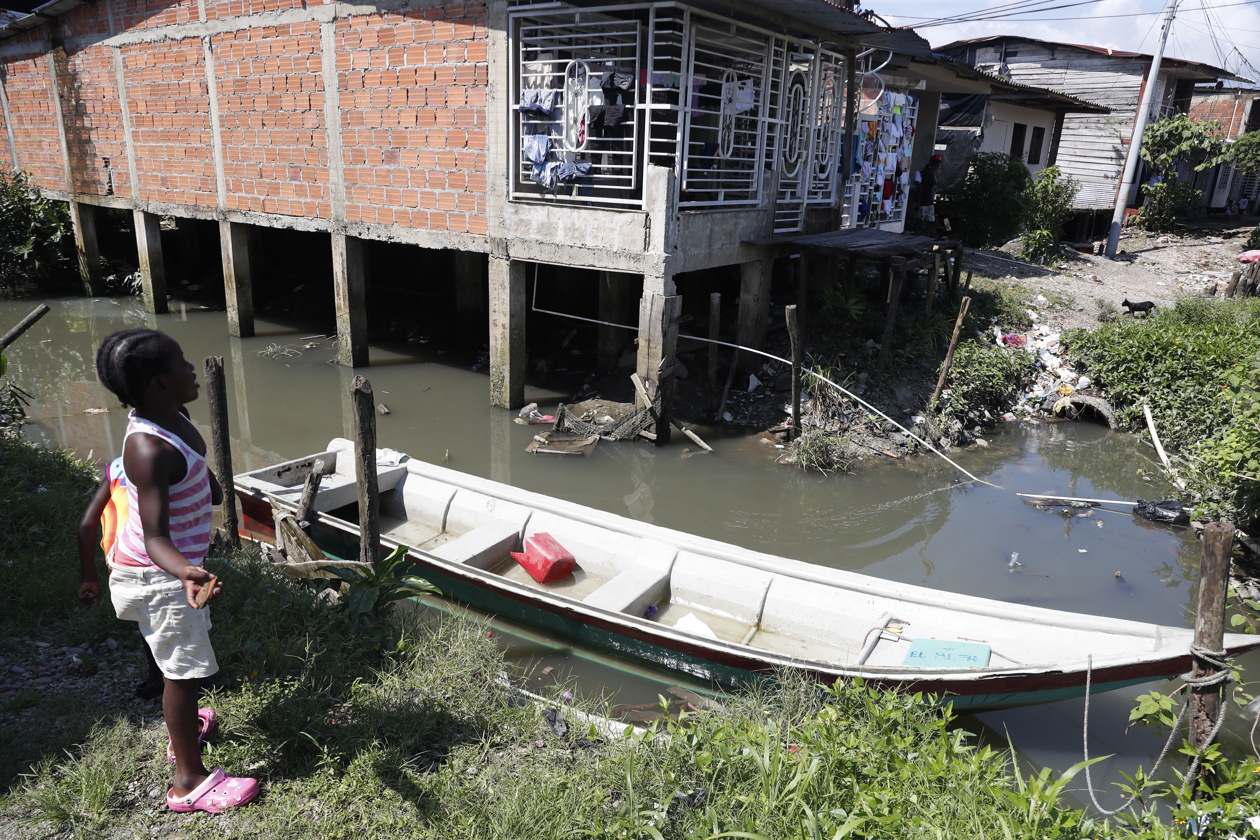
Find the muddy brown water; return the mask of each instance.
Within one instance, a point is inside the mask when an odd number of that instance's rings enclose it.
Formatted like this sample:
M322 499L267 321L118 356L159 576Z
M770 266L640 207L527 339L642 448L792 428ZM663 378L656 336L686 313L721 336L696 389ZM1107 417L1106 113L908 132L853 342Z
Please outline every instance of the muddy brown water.
M1037 606L1175 625L1191 626L1200 546L1192 534L1150 525L1117 508L1069 518L1025 505L1014 492L1112 499L1170 498L1150 447L1138 439L1089 424L1005 424L986 447L951 454L962 467L1004 489L959 482L960 473L933 455L870 465L851 477L808 474L774 464L774 446L755 436L699 429L718 453L697 456L692 445L600 444L588 458L526 454L534 429L512 423L515 413L489 407L489 378L474 356L415 342L400 349L374 347L366 376L389 413L377 417L378 444L457 469L634 518L776 554L898 581ZM176 304L172 315L147 316L133 299L49 300L52 311L7 350L10 377L33 395L27 437L103 461L120 453L126 414L96 380L92 360L101 338L117 329L150 325L174 335L196 366L208 355L224 356L236 473L321 450L333 436L351 437L346 397L353 373L334 364L333 342L308 329L259 320L256 338L229 339L224 313ZM651 702L675 679L502 624L496 632L512 658L532 664L536 689L562 682L578 691L603 693L629 704ZM1077 700L962 718L961 724L1004 747L1008 735L1025 760L1061 771L1081 760L1084 702ZM1149 769L1167 734L1136 727L1126 731L1134 697L1153 688L1169 692L1177 684L1165 681L1094 697L1090 710L1090 755L1113 757L1092 768L1105 807L1118 802L1112 784L1141 765ZM1249 722L1233 711L1223 736L1233 750L1247 751ZM0 325L6 329L30 311L35 302L0 301ZM566 395L531 384L526 397L546 410ZM208 439L208 414L204 397L189 407ZM1260 674L1260 657L1251 653L1242 664L1252 674ZM1021 565L1010 571L1013 552Z

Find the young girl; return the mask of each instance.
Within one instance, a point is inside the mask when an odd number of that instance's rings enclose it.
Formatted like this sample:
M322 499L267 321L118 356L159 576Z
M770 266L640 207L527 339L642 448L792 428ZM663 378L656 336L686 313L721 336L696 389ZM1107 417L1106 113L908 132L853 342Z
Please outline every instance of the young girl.
M201 566L211 538L211 503L217 503L222 492L206 465L206 443L180 408L198 397L199 386L193 368L174 339L156 330L134 329L110 334L97 350L96 363L99 379L125 405L133 406L122 451L129 511L109 559L111 600L120 619L137 621L164 679L163 706L176 772L166 803L171 810L220 812L249 802L260 792L256 779L228 777L221 768L209 773L200 759L200 741L214 721L214 710L196 708L200 682L219 670L209 638L209 609L196 609L195 596L213 576Z

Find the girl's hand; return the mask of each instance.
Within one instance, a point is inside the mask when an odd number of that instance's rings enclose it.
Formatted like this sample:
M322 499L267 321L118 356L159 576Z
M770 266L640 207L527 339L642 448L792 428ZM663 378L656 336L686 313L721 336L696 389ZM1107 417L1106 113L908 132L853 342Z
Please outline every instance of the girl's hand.
M199 608L196 602L198 594L205 584L215 577L203 567L189 565L182 576L187 602L191 608L195 609ZM223 583L215 579L214 588L208 603L213 603L217 598Z
M77 591L77 599L84 605L95 610L100 601L100 587L98 581L83 581Z

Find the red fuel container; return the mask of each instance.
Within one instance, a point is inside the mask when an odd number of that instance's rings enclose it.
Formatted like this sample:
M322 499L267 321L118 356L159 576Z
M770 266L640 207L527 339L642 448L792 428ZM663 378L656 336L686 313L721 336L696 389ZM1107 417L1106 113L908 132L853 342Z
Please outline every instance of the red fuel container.
M524 539L525 552L511 552L511 556L539 583L550 583L571 574L576 565L575 557L548 533L537 533Z

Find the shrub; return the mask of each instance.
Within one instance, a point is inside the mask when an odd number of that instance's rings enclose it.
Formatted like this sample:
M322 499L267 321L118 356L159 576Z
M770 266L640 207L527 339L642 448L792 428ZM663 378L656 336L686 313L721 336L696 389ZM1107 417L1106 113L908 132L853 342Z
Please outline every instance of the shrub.
M1161 232L1171 230L1175 227L1176 217L1184 214L1201 199L1202 191L1188 184L1182 184L1175 181L1161 181L1144 186L1144 202L1134 222L1141 229L1152 232Z
M984 247L1010 239L1017 234L1025 220L1027 197L1031 176L1021 160L1002 153L977 153L968 159L967 173L961 181L942 190L940 216L948 217L954 229L965 244L974 247Z
M1245 246L1245 250L1260 249L1260 226L1257 226L1250 234Z
M68 283L75 275L73 239L66 203L48 199L30 185L28 176L23 171L11 174L0 174L0 295L9 296L31 295L49 282Z
M1210 503L1210 510L1198 512L1201 519L1204 513L1244 524L1254 522L1260 514L1260 356L1248 366L1236 364L1221 372L1216 400L1232 420L1212 437L1200 441L1192 450L1197 462L1194 477L1198 479L1200 496Z
M1029 259L1036 259L1053 255L1059 243L1063 226L1072 213L1072 203L1079 186L1075 180L1063 177L1060 169L1056 166L1048 166L1039 172L1028 191L1027 217L1025 221L1026 229L1020 254Z
M1227 426L1232 418L1224 402L1203 397L1221 390L1218 373L1235 365L1245 368L1260 349L1260 301L1250 300L1224 306L1204 299L1187 299L1153 317L1139 319L1123 317L1092 332L1073 330L1064 334L1064 341L1097 385L1106 391L1120 420L1135 429L1144 426L1141 404L1148 401L1163 443L1171 450L1181 450Z
M971 410L978 409L1002 410L1011 402L1028 379L1028 359L1021 353L1014 353L994 345L978 342L967 342L958 345L946 383L948 393L944 392L936 409L938 415L945 417L962 418Z

